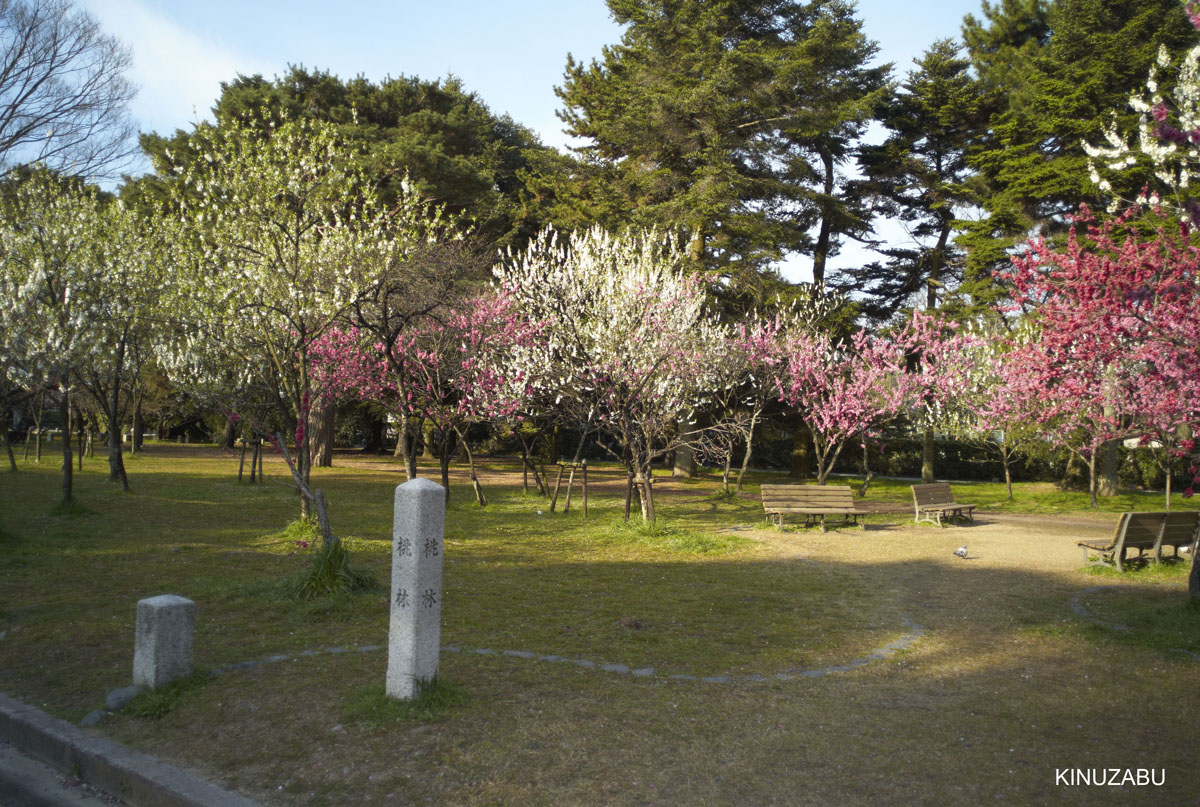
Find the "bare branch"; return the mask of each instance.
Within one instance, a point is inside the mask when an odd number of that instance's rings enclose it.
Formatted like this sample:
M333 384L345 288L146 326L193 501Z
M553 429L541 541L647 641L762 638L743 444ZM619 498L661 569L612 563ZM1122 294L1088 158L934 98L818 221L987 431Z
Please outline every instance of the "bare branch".
M126 106L137 90L124 76L132 61L130 50L116 39L101 32L98 24L88 13L76 9L66 0L0 0L0 179L22 165L39 162L64 173L96 179L114 177L136 151L135 128Z

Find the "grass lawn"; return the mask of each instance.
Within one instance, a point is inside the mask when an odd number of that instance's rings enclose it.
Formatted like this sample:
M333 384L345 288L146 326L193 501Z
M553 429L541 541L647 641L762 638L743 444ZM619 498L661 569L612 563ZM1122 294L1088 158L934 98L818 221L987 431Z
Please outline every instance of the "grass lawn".
M95 731L198 772L265 804L670 805L847 804L1185 804L1196 799L1191 774L1200 758L1189 702L1200 679L1200 613L1187 608L1184 563L1120 575L1082 570L1075 541L1110 534L1116 519L1088 514L1086 495L1057 493L1052 486L1018 485L1014 504L1002 485L955 486L956 498L979 505L974 527L913 526L908 483L875 480L867 499L895 503L899 513L868 518L868 530L776 531L764 520L756 486L779 476L754 473L743 498L721 498L714 478L659 483L660 524L646 530L619 523L622 487L616 471L597 469L586 522L576 490L569 514L550 513L547 500L522 492L512 463L485 462L482 477L492 504L478 509L465 485L456 486L447 517L443 643L462 649L441 655L441 687L429 701L402 709L382 697L386 654L354 648L386 644L388 605L384 590L305 603L290 598L281 584L311 556L285 527L298 508L279 463L268 461L265 486L236 482L237 460L213 449L162 445L127 461L134 492L124 495L104 481L104 461L90 459L77 479L78 510L56 514L57 458L0 476L0 689L74 722L100 705L106 692L130 682L136 600L157 594L176 593L197 601L196 665L203 670L282 654L289 659L193 680L107 718ZM403 476L384 458L357 458L314 474L356 564L388 583L392 492ZM1055 784L1056 768L1166 768L1164 787L1067 787ZM655 670L645 677L505 655L507 650ZM911 633L915 622L924 632L911 646L859 666L809 678L801 673L847 666ZM1131 494L1101 503L1105 511L1162 509L1162 494ZM951 554L963 542L971 549L967 562Z

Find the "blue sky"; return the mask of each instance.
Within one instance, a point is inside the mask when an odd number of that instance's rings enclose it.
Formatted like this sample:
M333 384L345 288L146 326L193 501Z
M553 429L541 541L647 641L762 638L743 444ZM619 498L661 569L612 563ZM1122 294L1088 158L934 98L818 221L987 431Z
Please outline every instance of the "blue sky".
M325 69L346 79L361 74L373 80L402 75L434 79L454 73L496 113L505 113L539 133L544 143L563 149L568 142L554 113L560 106L552 88L561 81L568 52L585 61L599 56L603 45L618 41L621 33L602 0L459 0L455 3L408 0L346 0L336 3L296 0L292 2L216 0L76 0L99 20L104 29L133 47L135 64L130 78L141 88L133 110L142 130L168 133L207 116L223 82L241 74L281 75L290 63ZM962 16L980 11L980 0L859 0L859 12L867 34L881 45L880 60L894 62L901 75L936 38L959 36ZM793 261L785 274L797 280L804 269ZM859 257L848 251L839 264Z

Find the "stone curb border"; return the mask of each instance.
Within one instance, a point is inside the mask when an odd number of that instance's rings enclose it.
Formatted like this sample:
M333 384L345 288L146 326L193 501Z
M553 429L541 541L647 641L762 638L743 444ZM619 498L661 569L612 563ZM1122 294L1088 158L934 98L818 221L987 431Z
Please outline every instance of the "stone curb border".
M788 681L797 678L818 678L833 673L846 672L886 658L911 647L924 633L924 628L906 615L901 616L907 631L901 637L871 651L865 656L843 664L805 670L791 669L771 675L762 674L698 676L688 674L656 675L654 667L635 668L619 663L599 663L590 659L541 654L530 651L514 650L499 651L489 648L468 649L447 645L440 648L441 652L512 658L549 663L568 663L589 670L619 674L627 674L635 677L723 684L736 682L759 683L773 680ZM285 654L272 655L259 660L244 661L210 669L209 674L217 676L244 669L322 655L336 655L350 653L372 653L386 649L379 645L363 645L353 649L339 646L322 650L307 649L293 655ZM122 708L142 691L139 687L131 686L111 690L105 698L105 708L92 711L80 721L80 726L95 726L113 711Z
M442 652L459 654L514 658L549 663L567 663L589 670L665 680L700 681L708 683L761 682L772 680L788 681L797 678L818 678L832 673L846 672L886 658L909 648L924 635L924 627L902 614L903 624L907 630L901 637L871 651L865 656L843 664L805 670L792 669L772 675L733 675L699 676L684 674L656 674L653 667L635 668L619 663L599 663L593 660L519 650L497 650L490 648L465 649L457 646L446 645L441 647ZM319 651L308 649L292 655L282 654L269 656L260 660L239 662L210 670L212 675L221 675L232 671L323 654L335 655L353 652L364 653L375 652L386 649L378 645L364 645L356 648L334 647Z
M454 646L442 646L442 652L449 652L490 656L503 656L552 663L568 663L587 669L646 678L659 678L665 680L696 681L707 683L759 683L773 680L786 681L796 678L816 678L838 672L847 672L893 655L912 646L924 633L924 627L904 615L903 620L908 631L899 638L868 653L865 657L852 660L848 663L807 670L789 670L768 676L759 674L735 675L698 676L686 674L656 675L653 667L634 669L627 665L615 663L598 663L588 659L574 659L556 655L543 655L528 651L508 650L500 652L487 648L465 650Z
M1129 626L1100 619L1089 610L1082 598L1092 594L1107 590L1114 590L1121 587L1113 585L1094 585L1076 592L1069 600L1070 608L1076 615L1089 622L1118 631L1126 631L1130 630Z
M66 772L74 772L90 784L139 807L257 807L254 802L140 752L135 751L103 738L93 737L68 723L0 693L0 738L43 762Z
M1087 595L1107 590L1116 590L1124 587L1113 585L1096 585L1078 591L1070 598L1069 603L1071 610L1082 619L1093 624L1113 630L1123 632L1133 630L1130 626L1100 619L1091 612L1082 600ZM1169 648L1168 652L1183 654L1200 663L1200 654L1181 648Z

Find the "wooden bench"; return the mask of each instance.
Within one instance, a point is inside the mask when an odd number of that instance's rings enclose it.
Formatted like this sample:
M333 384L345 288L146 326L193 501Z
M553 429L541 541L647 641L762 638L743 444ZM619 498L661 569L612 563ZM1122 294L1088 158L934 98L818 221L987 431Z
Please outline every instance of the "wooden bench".
M790 485L775 485L765 484L760 487L764 509L776 526L782 528L786 515L805 515L805 527L819 524L822 532L826 531L826 517L831 516L842 516L842 520L834 524L856 524L865 531L865 524L858 522L858 516L868 513L855 505L850 486Z
M955 503L949 482L926 484L912 485L915 512L914 523L919 523L923 520L941 526L941 519L944 515L962 519L964 513L972 522L974 505Z
M1085 565L1114 565L1122 573L1127 560L1127 552L1132 549L1138 549L1138 557L1131 560L1141 563L1146 562L1146 553L1150 553L1150 558L1156 563L1161 560L1163 546L1172 546L1177 558L1181 546L1189 547L1194 554L1200 525L1200 513L1193 511L1178 511L1174 512L1127 512L1121 514L1115 532L1109 542L1078 542L1084 553Z

